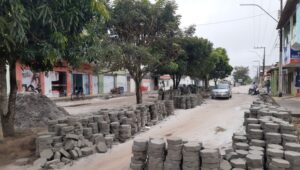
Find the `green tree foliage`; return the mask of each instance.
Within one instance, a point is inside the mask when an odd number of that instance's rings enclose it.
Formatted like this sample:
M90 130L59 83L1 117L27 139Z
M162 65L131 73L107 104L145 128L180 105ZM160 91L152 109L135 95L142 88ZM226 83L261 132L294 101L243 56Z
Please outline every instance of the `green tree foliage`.
M83 31L86 24L98 17L108 19L109 15L104 1L98 0L53 0L49 1L33 0L0 0L0 50L1 60L0 69L5 70L5 64L10 65L10 82L11 90L7 99L6 93L1 93L5 91L6 86L2 84L1 87L0 105L2 109L0 112L2 121L3 131L5 136L10 136L14 135L14 126L15 104L17 88L16 75L16 62L28 65L33 69L41 71L51 69L59 59L64 59L75 64L80 57L73 51L69 50L75 47L80 39L80 35ZM5 77L6 71L1 71L1 77ZM8 101L8 105L4 104Z
M111 11L111 19L108 25L109 35L109 43L102 42L102 46L106 49L103 54L103 55L98 58L98 63L104 63L107 68L112 71L123 69L128 70L132 78L134 79L136 87L136 95L137 103L142 103L142 94L139 89L143 77L148 73L154 70L161 65L170 61L172 58L166 58L163 51L159 50L157 43L169 48L173 46L172 40L170 41L178 29L179 21L180 17L175 14L177 7L173 1L159 0L153 4L148 0L114 0ZM120 55L107 55L110 53L115 53L113 49L116 49ZM166 39L166 41L162 41L162 39Z
M193 77L202 77L205 71L204 69L208 59L212 50L212 43L205 39L194 36L195 28L194 24L183 31L178 33L178 36L175 41L178 46L177 51L178 57L176 57L174 61L162 66L157 69L155 73L160 75L165 74L169 74L173 81L173 89L177 89L180 82L182 76L185 75Z
M215 65L213 71L212 69L209 75L210 79L213 79L216 85L218 79L223 79L230 75L233 69L231 65L229 63L229 59L226 50L223 48L215 48L217 49L213 49L213 50L210 57L211 57L211 60L214 64Z
M240 83L244 84L248 84L251 83L252 80L251 79L249 75L249 68L247 67L240 66L236 66L234 69L233 75L235 82L240 82L237 80L241 79L243 81Z

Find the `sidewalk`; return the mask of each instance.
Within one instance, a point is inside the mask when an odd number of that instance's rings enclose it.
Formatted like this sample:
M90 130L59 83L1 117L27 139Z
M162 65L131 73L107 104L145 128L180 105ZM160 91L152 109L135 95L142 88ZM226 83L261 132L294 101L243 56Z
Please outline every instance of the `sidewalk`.
M300 97L289 96L285 96L280 98L278 97L273 97L274 100L281 106L287 108L287 109L292 111L293 118L294 117L300 117Z

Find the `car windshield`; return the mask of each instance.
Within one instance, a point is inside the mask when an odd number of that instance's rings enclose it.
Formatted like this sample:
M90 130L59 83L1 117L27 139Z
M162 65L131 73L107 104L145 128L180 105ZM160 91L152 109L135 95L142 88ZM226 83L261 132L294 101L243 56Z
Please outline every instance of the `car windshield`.
M229 87L229 85L227 84L218 84L216 88L217 89L228 89Z

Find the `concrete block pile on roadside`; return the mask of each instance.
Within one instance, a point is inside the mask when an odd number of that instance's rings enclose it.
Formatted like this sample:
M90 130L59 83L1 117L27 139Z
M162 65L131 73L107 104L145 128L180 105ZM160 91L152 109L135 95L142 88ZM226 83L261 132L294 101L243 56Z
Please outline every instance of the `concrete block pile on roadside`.
M189 91L187 87L186 89L182 90L168 90L163 92L163 94L160 94L158 98L160 99L169 100L169 101L173 99L175 108L180 109L190 109L202 104L203 102L203 94L196 90L195 91L194 93L190 93L190 89ZM161 96L164 95L164 97Z
M214 170L221 169L221 165L222 159L219 149L204 148L201 142L195 141L184 141L180 138L176 137L170 137L165 140L161 138L155 139L135 139L133 143L132 150L133 155L131 159L130 168L132 170L190 170L197 170L201 169L206 170Z
M292 120L291 112L284 108L264 102L258 99L259 100L254 101L249 110L245 112L244 117L245 133L235 133L232 138L233 142L232 145L232 149L228 149L226 153L225 159L230 162L232 168L251 169L288 170L296 170L300 169L300 147L298 134L295 128L291 122Z
M151 103L143 104L130 107L125 107L118 109L103 109L86 117L78 117L74 116L56 120L50 120L48 123L48 133L39 134L36 140L36 154L40 157L36 162L36 164L40 164L43 168L54 169L58 169L66 164L70 164L73 160L90 155L96 152L101 153L105 153L111 148L114 143L120 142L124 142L139 132L145 130L145 127L154 125L168 116L174 114L174 105L173 101L158 101Z

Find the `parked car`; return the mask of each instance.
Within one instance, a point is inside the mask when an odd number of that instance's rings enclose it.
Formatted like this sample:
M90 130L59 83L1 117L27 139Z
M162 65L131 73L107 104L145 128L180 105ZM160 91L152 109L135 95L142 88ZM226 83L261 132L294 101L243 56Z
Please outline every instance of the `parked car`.
M228 84L218 84L212 91L211 97L212 99L219 98L226 98L228 99L232 97L232 95L231 86Z

